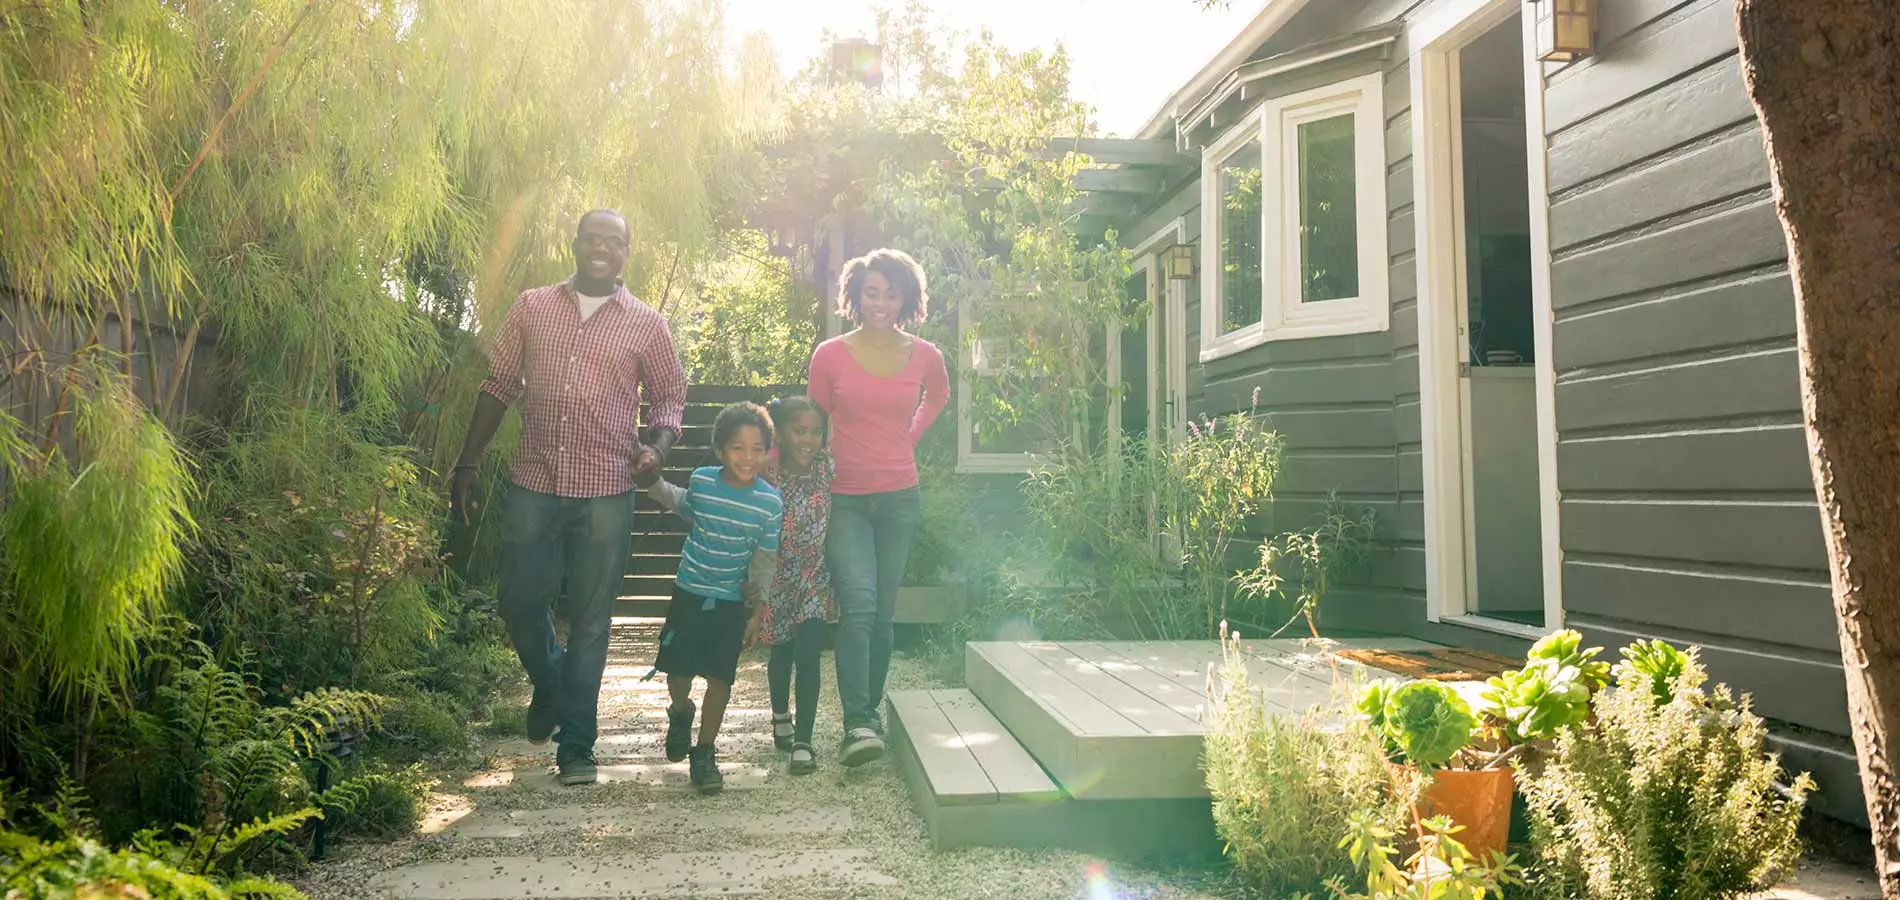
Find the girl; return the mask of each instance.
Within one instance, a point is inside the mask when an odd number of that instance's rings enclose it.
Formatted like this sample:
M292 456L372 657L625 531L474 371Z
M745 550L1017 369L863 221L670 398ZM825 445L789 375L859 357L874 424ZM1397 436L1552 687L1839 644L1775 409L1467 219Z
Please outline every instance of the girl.
M654 671L665 672L671 700L664 750L669 761L690 760L690 782L699 793L716 793L724 787L714 748L751 617L747 606L757 606L773 584L784 508L777 491L760 477L775 434L771 420L758 404L740 403L721 410L714 423L714 449L721 465L696 468L684 490L661 479L657 467L649 467L639 484L664 507L686 519L691 528L681 558L674 595L662 631ZM694 677L705 679L704 712L696 745L691 734L695 711L690 692Z
M826 554L841 615L836 642L837 681L846 732L840 748L841 761L847 768L865 764L884 755L880 707L891 657L894 612L898 587L921 522L914 446L943 409L950 395L946 363L937 347L905 330L926 317L925 275L911 256L884 248L848 262L840 276L839 311L858 323L853 331L820 344L812 356L808 381L812 398L829 414L832 426L831 445L837 462Z
M768 666L774 740L780 751L791 751L789 770L794 775L811 774L818 767L811 745L814 715L820 689L820 660L827 622L835 622L837 614L824 554L829 517L833 463L825 449L826 417L822 408L808 395L773 400L769 410L781 440L776 483L784 505L780 559L772 594L760 612L759 635L771 649ZM796 717L789 713L794 673L796 677Z

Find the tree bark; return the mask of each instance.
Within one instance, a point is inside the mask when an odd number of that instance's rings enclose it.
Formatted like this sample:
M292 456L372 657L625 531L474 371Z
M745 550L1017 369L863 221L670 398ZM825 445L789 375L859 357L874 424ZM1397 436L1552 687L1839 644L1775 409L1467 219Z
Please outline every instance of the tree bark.
M1896 732L1900 730L1900 4L1890 0L1736 0L1742 59L1748 89L1763 126L1778 213L1786 235L1797 308L1802 399L1813 474L1823 519L1843 655L1849 709L1884 898L1900 900L1900 787L1895 781Z

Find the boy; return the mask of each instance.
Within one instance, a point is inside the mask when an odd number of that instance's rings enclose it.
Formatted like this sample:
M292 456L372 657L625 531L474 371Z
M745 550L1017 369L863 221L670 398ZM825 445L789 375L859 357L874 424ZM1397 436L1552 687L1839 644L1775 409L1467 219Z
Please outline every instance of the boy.
M717 793L724 784L715 760L715 747L751 614L773 585L783 509L779 493L760 476L772 445L774 426L763 408L749 401L724 408L714 422L714 448L721 465L696 468L684 490L660 478L657 471L648 471L639 484L664 507L686 519L690 526L654 669L666 673L671 701L665 743L666 759L676 762L690 758L690 783L702 794ZM704 710L696 745L691 734L695 711L690 691L695 677L705 679Z

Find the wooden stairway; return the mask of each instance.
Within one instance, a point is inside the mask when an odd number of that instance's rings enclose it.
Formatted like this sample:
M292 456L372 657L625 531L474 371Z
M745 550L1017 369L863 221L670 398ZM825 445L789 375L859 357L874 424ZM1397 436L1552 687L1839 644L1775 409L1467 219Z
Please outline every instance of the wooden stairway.
M687 529L683 520L662 510L657 503L643 493L637 497L632 555L623 580L615 615L625 617L662 617L670 600ZM774 397L803 393L803 385L749 387L698 385L689 388L682 436L669 455L664 477L683 487L694 468L713 463L712 426L720 410L734 402L749 401L763 403Z

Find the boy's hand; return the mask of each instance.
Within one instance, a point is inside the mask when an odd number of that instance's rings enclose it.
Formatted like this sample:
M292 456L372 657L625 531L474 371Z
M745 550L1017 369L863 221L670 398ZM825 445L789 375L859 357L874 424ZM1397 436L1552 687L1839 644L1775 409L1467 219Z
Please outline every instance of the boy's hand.
M758 645L762 622L764 606L753 602L750 606L752 611L746 627L743 645L745 649L750 650Z
M650 487L661 479L661 461L659 455L652 448L642 445L635 458L631 473L635 485L642 489Z

